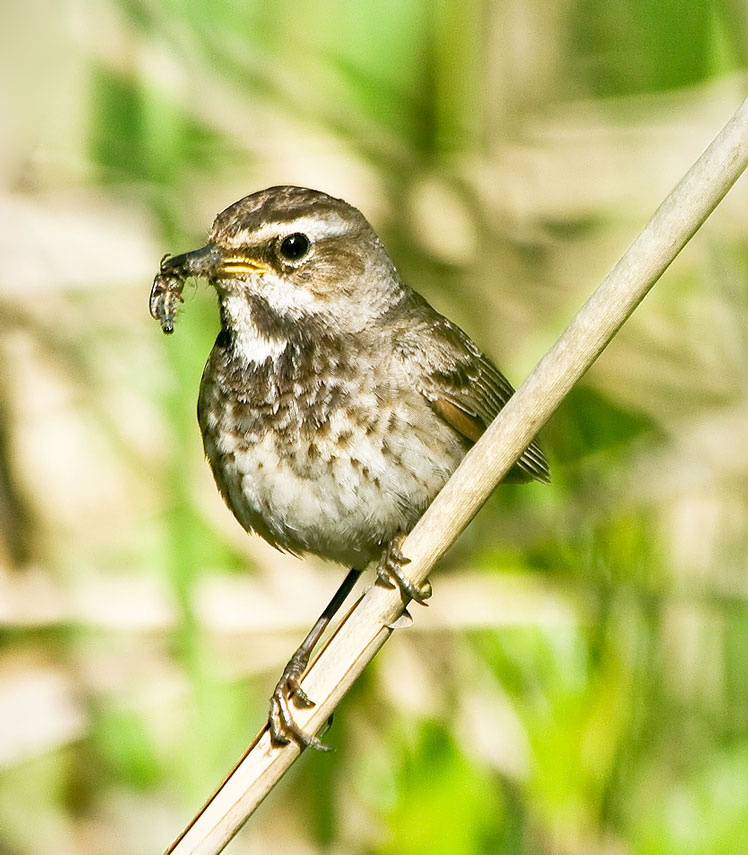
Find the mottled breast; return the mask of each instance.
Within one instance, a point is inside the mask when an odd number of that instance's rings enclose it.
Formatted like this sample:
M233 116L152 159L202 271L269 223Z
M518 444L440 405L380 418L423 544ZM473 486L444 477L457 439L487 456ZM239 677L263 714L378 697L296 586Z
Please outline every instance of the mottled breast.
M288 343L282 351L259 364L245 364L235 358L227 334L220 334L206 366L200 389L198 413L205 451L221 493L243 528L256 532L276 547L296 553L310 552L361 569L378 555L382 544L399 532L409 530L454 470L468 447L434 412L383 352L367 360L342 343L328 342L311 347Z

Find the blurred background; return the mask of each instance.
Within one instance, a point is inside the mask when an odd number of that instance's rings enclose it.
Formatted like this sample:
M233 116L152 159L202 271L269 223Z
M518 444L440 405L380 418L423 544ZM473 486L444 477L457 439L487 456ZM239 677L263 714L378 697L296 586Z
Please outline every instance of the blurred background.
M280 555L242 531L221 503L203 458L194 412L200 373L218 327L214 294L189 285L174 335L167 339L148 315L147 298L161 256L201 246L215 214L250 191L293 182L339 195L362 209L383 238L406 280L470 333L518 384L665 196L746 95L748 11L738 0L381 0L374 2L259 0L26 0L2 5L0 109L0 835L1 855L131 855L164 851L261 727L278 673L342 578L342 568ZM742 179L543 432L554 483L500 488L433 575L435 595L409 630L397 633L342 704L327 738L334 755L306 754L229 847L231 853L521 853L529 855L747 852L748 848L748 250L748 180Z

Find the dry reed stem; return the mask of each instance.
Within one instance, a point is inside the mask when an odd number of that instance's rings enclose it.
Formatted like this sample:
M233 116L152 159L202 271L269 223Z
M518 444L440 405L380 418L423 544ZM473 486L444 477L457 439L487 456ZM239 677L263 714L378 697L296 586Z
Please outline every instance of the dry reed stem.
M748 98L668 197L468 455L408 537L402 550L410 560L407 573L417 583L423 581L436 561L456 539L518 457L575 384L589 368L650 289L736 181L748 164ZM350 611L315 660L304 680L305 691L317 702L312 709L299 709L294 718L303 729L315 733L327 720L346 691L391 634L393 624L404 611L399 593L372 585ZM169 849L166 855L214 855L221 851L300 753L298 746L273 747L264 728L211 799Z

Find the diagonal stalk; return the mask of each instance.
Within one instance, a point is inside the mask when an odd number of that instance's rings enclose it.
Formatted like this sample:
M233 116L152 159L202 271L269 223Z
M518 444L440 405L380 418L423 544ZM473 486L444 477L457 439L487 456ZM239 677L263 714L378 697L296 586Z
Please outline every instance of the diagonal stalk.
M433 566L471 520L499 482L576 383L590 367L643 298L748 166L748 98L667 198L628 249L473 448L402 545L403 553L409 558L408 575L417 585L422 583ZM372 585L351 610L315 660L303 682L306 693L317 702L313 708L296 710L295 720L302 729L313 734L322 727L343 695L390 635L404 608L399 593ZM165 855L213 855L221 851L301 752L296 744L273 748L265 727L214 794Z

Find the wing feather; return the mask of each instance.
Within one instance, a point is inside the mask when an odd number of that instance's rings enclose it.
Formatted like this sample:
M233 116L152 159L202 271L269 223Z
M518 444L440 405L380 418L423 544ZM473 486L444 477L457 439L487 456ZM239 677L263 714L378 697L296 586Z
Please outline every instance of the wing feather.
M405 363L408 372L418 390L429 402L437 414L468 441L476 442L513 394L515 390L506 378L468 336L460 328L438 313L418 294L410 292L405 320L398 332L395 348ZM533 441L518 460L508 479L550 481L550 475L546 458L537 443Z

